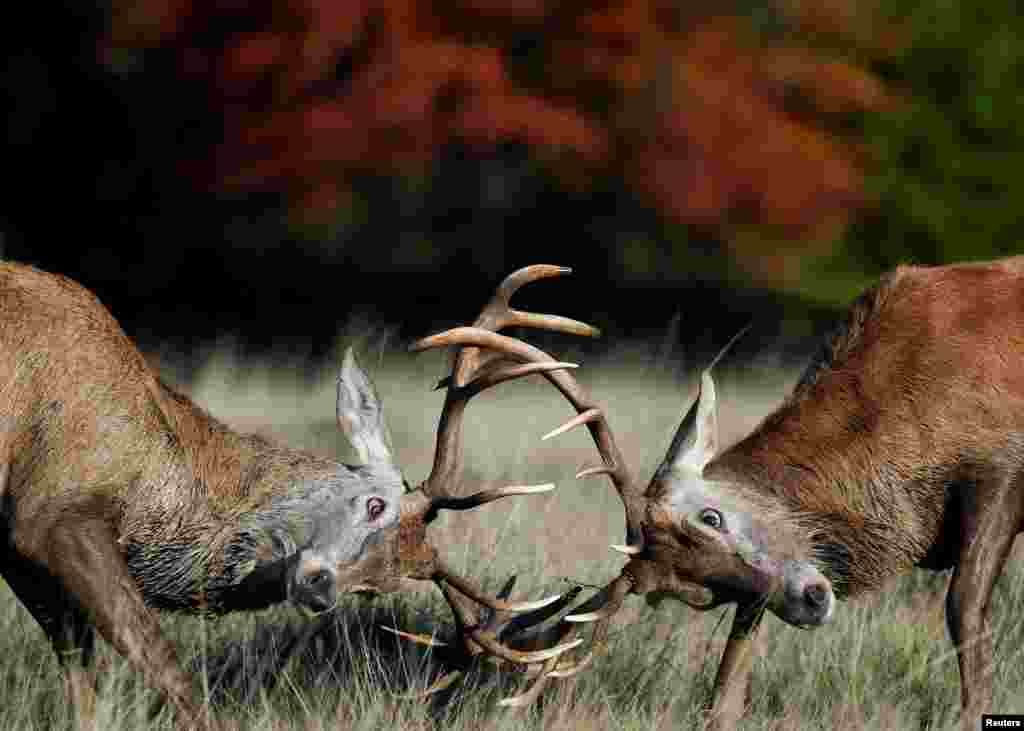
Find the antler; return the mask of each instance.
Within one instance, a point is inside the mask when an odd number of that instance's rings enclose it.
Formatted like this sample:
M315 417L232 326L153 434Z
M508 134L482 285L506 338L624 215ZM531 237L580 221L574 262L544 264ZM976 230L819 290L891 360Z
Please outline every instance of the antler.
M457 625L461 631L468 623L490 636L502 638L506 635L519 639L533 639L536 646L559 642L555 629L541 630L539 625L559 613L576 599L582 589L576 586L556 601L544 607L525 614L515 614L496 611L486 607L482 608L474 620L472 606L460 595L451 591L442 583L442 591L453 607ZM464 665L466 648L452 649L448 643L432 636L405 632L385 626L384 629L408 640L434 648L457 665ZM424 690L405 697L420 699L427 697L452 685L463 673L463 669L456 669L445 674ZM513 574L498 594L498 599L506 599L510 594L517 578ZM498 666L505 662L505 657L493 654L483 656ZM538 664L528 665L528 672ZM557 653L550 653L551 657L557 657ZM472 658L478 653L471 653Z
M639 553L643 546L643 533L641 528L644 508L643 495L634 481L617 445L605 415L574 378L564 370L553 367L559 363L541 350L522 341L474 326L455 328L419 341L412 346L415 351L452 345L481 347L540 367L546 363L553 368L541 370L544 375L565 397L577 411L577 416L541 438L548 439L586 423L602 458L603 466L584 469L575 476L579 479L598 474L607 474L626 509L627 543L619 548L628 553Z
M642 522L644 514L643 494L634 481L617 445L604 413L566 369L553 367L558 362L539 349L519 340L501 335L480 325L503 321L498 318L489 321L482 316L473 327L459 327L421 340L412 346L413 351L453 345L465 348L455 366L453 384L460 383L459 377L467 372L472 373L473 364L487 358L486 363L503 363L511 359L526 364L500 367L525 369L533 366L559 390L577 411L577 415L542 438L547 439L586 424L602 458L603 466L584 469L576 475L577 479L600 474L607 475L623 503L626 514L626 545L612 547L628 556L643 552ZM622 575L578 608L556 627L546 633L560 643L552 650L577 646L582 640L569 638L581 623L596 622L593 638L594 646L604 644L612 620L636 582L627 570ZM531 704L539 695L549 678L570 677L588 666L594 656L592 651L575 663L559 663L560 652L549 656L540 669L535 680L523 694L502 700L501 705L524 706ZM488 355L483 357L476 355L482 347ZM530 322L539 322L535 318L548 316L531 316ZM518 271L507 282L522 274ZM473 382L469 381L463 388L469 388ZM507 296L502 300L507 308ZM520 637L530 634L528 629Z
M559 364L549 357L526 365L511 364L500 358L500 353L485 358L476 347L465 347L457 354L450 377L438 385L449 386L439 424L434 464L430 475L422 486L425 493L434 498L448 497L446 486L453 484L461 463L461 426L465 408L470 398L486 388L530 373L572 368L575 364ZM510 308L509 300L521 286L536 280L570 273L572 269L548 265L534 265L513 272L501 283L492 299L484 308L474 323L474 328L493 333L510 326L524 326L595 337L601 335L599 330L587 324L558 316L523 312ZM435 341L445 334L419 340L409 348L415 352L450 344L462 344Z
M447 391L438 427L434 464L430 474L418 489L425 499L418 510L425 525L433 520L441 509L466 510L501 498L550 491L555 485L513 486L483 491L467 496L455 496L448 487L456 482L461 466L461 427L466 406L471 398L487 388L534 373L543 373L547 378L577 366L572 363L556 361L538 351L542 357L511 359L500 349L481 352L478 345L461 349L456 356L451 375L440 383ZM491 598L468 580L455 574L434 554L424 561L424 569L439 587L451 607L470 658L483 654L518 665L548 664L583 641L578 639L541 650L525 651L512 648L497 638L502 631L515 626L514 636L525 628L537 625L567 606L571 599L556 596L533 602L511 602L501 598ZM519 341L497 335L494 331L509 326L523 326L590 336L598 336L600 331L584 323L558 316L523 312L511 308L508 301L522 285L540 279L570 273L570 269L549 265L537 265L518 270L505 279L470 329L527 346ZM416 342L410 349L420 351L452 343L436 340L444 334ZM488 608L491 613L487 621L480 620L472 602ZM430 692L447 686L454 679L446 677L431 687ZM422 642L428 638L404 634L406 638Z
M556 361L542 351L528 344L481 327L477 326L456 328L420 341L412 347L416 350L452 345L461 346L468 352L476 353L480 348L485 349L487 363L522 362L519 368L553 366L539 371L566 397L578 414L542 438L547 439L586 424L602 458L602 466L583 469L576 475L577 479L599 474L607 474L624 505L626 517L626 544L611 547L632 558L616 579L568 615L555 627L544 632L546 636L559 644L553 650L577 645L581 640L573 639L582 623L595 623L592 639L593 647L600 648L606 640L611 622L630 592L644 593L665 582L657 567L645 554L643 523L646 503L643 493L634 481L618 448L605 415L567 370L553 367ZM593 661L593 649L575 663L559 659L561 652L551 654L541 667L535 680L525 692L518 696L504 699L501 705L522 706L532 704L550 678L569 677L580 672ZM708 588L681 579L672 581L671 592L693 606L707 606L714 600ZM722 350L723 354L740 335L742 331ZM683 444L678 435L672 447ZM527 629L520 638L533 631ZM456 377L461 373L457 363Z

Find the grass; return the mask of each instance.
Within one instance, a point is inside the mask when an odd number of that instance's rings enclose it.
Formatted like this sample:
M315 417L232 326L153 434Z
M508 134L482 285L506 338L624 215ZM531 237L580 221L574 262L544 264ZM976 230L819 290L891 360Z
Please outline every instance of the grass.
M701 614L669 601L655 609L632 597L620 614L606 654L576 681L552 684L539 706L519 715L497 708L496 701L519 686L515 676L481 672L451 694L427 704L397 697L424 686L440 671L435 657L378 629L384 623L415 631L447 630L447 607L432 587L408 582L408 591L372 600L348 599L335 615L311 622L287 606L214 620L166 614L161 621L229 729L375 729L650 729L698 727L729 624L721 609ZM608 485L595 480L575 483L570 475L597 456L583 429L542 444L538 438L572 412L540 379L509 384L480 396L471 407L466 431L467 481L479 485L556 481L555 493L490 505L467 515L445 515L431 527L432 540L456 569L483 581L493 592L510 573L519 575L516 597L535 597L576 583L601 584L616 575L624 560L606 548L623 537L622 510ZM948 575L918 571L871 597L840 605L835 624L814 632L800 632L769 616L759 636L750 710L741 729L940 729L957 727L959 705L957 666L944 626L943 601ZM351 459L334 426L332 372L308 373L297 357L253 368L227 346L212 352L202 368L186 380L171 354L152 353L162 372L215 414L240 429L265 433L291 445ZM597 356L561 351L558 355L584 362L577 376L608 408L620 446L640 478L646 480L665 449L691 392L692 374L680 372L678 355L662 346L639 346ZM75 714L65 698L59 669L39 628L0 581L0 729L75 729ZM446 364L439 355L410 356L391 348L363 349L385 404L400 464L413 484L428 473L442 393L430 391ZM1024 714L1024 578L1019 561L1012 560L995 593L992 612L995 641L996 711ZM97 727L107 729L169 729L175 727L168 711L148 719L153 694L111 649L102 643ZM797 374L765 363L740 371L725 371L718 387L726 442L744 434L779 401ZM289 643L298 641L304 649L281 660Z

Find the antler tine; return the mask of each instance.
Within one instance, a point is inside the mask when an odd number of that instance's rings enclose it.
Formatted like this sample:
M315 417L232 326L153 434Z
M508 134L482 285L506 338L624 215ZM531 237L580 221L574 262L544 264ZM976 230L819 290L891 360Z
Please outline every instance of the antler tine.
M422 645L429 647L448 647L449 643L437 639L433 636L419 633L411 633L392 627L385 625L379 625L382 629L403 639Z
M479 623L473 613L467 607L463 598L454 592L465 593L466 581L458 579L453 581L453 575L445 573L438 576L437 583L454 614L461 633L477 646L470 645L470 653L474 655L484 652L517 665L529 665L546 661L555 658L581 644L582 640L576 640L549 648L533 651L520 651L507 646L498 641L490 623L486 624ZM493 607L501 611L515 611L519 605L493 600L488 600L500 606ZM479 601L479 596L469 596L475 601ZM555 597L546 603L557 601L559 597Z
M503 363L481 371L478 376L464 387L467 395L474 395L481 391L509 380L536 373L542 373L548 371L574 369L580 367L576 363L556 361L519 364L513 363Z
M575 618L599 615L592 638L592 647L599 648L605 643L612 619L620 608L626 596L632 588L633 580L625 573L577 608L577 613L569 615L563 619L570 622ZM506 698L499 702L500 706L515 707L524 707L532 704L550 679L571 677L581 672L592 663L596 650L590 650L581 660L568 665L558 662L557 656L544 664L538 676L523 694ZM583 640L573 638L578 631L578 622L573 626L565 626L560 637L563 646L581 642Z
M575 586L564 594L555 602L532 612L517 615L502 622L498 629L499 639L509 639L519 642L550 635L551 630L541 627L542 623L558 614L576 600L583 589L579 586ZM554 642L560 641L563 637L559 636Z
M542 372L544 376L562 393L579 414L564 425L566 429L586 423L604 463L603 471L611 480L625 507L627 528L627 544L636 547L642 546L643 538L641 523L644 508L642 494L633 480L627 465L618 448L604 413L595 404L583 388L565 369ZM459 327L422 339L410 347L416 351L452 345L475 346L497 351L529 363L555 362L552 358L541 350L522 341L476 327ZM558 428L551 435L560 433L563 428Z
M464 386L454 386L449 380L444 404L439 421L433 468L430 474L421 486L424 494L431 499L433 507L427 522L439 508L456 509L467 509L503 497L545 491L552 488L507 488L503 490L484 492L462 498L452 495L447 487L455 482L461 462L461 424L469 399L483 390L513 379L536 373L546 373L578 367L575 363L557 362L549 358L545 362L521 364L517 363L496 363ZM412 350L419 350L414 343Z
M455 586L440 581L443 594L453 610L459 631L468 638L462 652L470 658L480 657L499 666L506 665L508 654L522 652L508 645L506 638L519 644L530 639L529 648L546 647L549 643L557 645L568 633L571 628L564 623L549 628L541 629L543 623L561 612L575 600L583 589L577 585L550 604L526 613L521 613L487 607L481 610L475 624L469 624L475 612L467 597L461 595ZM575 645L570 645L564 649L548 650L539 654L547 659L526 663L514 661L516 667L523 667L525 674L532 676L545 673L545 668L564 670L578 667L578 665L557 661L560 654ZM403 639L419 644L441 649L442 653L449 654L449 644L432 636L408 632L382 625L383 629ZM421 699L447 687L462 673L456 669L424 690L403 697L414 699ZM467 633L467 627L501 644L507 651L502 655L490 653ZM510 594L516 579L514 574L497 594L498 599L505 600ZM530 654L518 654L517 659L530 658Z
M554 365L551 358L544 358L545 363L524 367L519 364L501 363L502 353L481 353L480 347L464 347L457 353L450 377L443 382L448 388L438 427L434 464L430 475L423 484L423 492L432 498L449 497L447 487L454 484L461 461L461 426L464 410L469 399L484 389L511 379L550 369L575 367L575 364ZM495 332L505 327L516 325L546 329L597 337L601 332L590 325L566 318L518 311L509 306L510 299L522 286L530 282L571 272L568 268L550 265L535 265L520 269L506 277L474 322L474 327ZM410 349L414 351L421 350L416 343Z
M475 327L497 332L506 327L515 326L545 329L590 337L600 337L600 330L585 323L559 316L525 312L513 309L510 305L511 297L524 285L537 280L572 273L572 268L541 264L522 268L508 275L498 287L494 295L474 323ZM455 384L461 386L468 382L472 375L479 367L480 351L474 346L461 351L453 370Z
M519 695L502 699L498 704L500 706L518 708L522 708L532 705L538 697L547 683L552 671L554 671L558 662L558 658L554 657L545 662L540 672L525 692Z
M434 499L430 509L435 511L440 509L455 510L468 510L493 501L507 497L544 493L552 491L556 487L554 483L546 483L537 485L510 486L480 491L467 496L456 497L452 496L445 496Z
M421 486L425 509L422 520L428 524L440 509L468 509L506 496L535 493L553 489L553 485L510 487L484 491L465 497L455 497L449 488L456 484L461 461L461 424L469 399L484 389L533 373L540 373L554 383L578 410L587 400L584 392L566 372L577 365L558 361L523 342L496 334L501 328L512 326L540 328L580 335L597 336L600 331L584 323L558 316L516 311L509 306L510 299L521 286L538 279L559 276L572 270L558 266L539 265L523 268L506 277L477 318L469 331L485 333L503 342L517 343L518 348L495 347L487 340L457 342L437 336L416 342L409 350L418 351L442 345L463 345L456 354L450 376L438 385L448 387L438 426L434 463L430 474ZM512 626L508 615L523 614L515 618L517 631L509 636L515 641L522 630L540 625L572 601L557 596L534 602L512 602L488 597L470 582L450 572L434 554L431 575L450 605L468 657L484 654L498 660L539 669L539 678L530 695L538 694L549 673L562 667L557 659L583 642L579 638L539 650L521 650L510 647L497 639L501 626ZM611 475L621 495L631 494L631 481L602 416L589 423ZM490 621L478 620L473 602L491 610ZM627 503L627 524L638 526L632 502ZM629 535L638 539L639 531L631 529ZM428 637L405 637L422 642ZM555 636L544 635L545 643ZM559 629L554 635L569 634Z

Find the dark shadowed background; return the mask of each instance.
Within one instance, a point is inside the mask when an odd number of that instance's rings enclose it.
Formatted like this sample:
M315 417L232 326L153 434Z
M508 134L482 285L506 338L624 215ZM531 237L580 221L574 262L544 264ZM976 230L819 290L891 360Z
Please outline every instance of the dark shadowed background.
M3 255L75 277L97 292L130 333L144 340L176 341L184 348L230 332L254 350L300 341L320 356L352 317L397 328L403 338L464 318L507 271L530 262L560 263L578 270L570 282L537 286L525 303L593 320L614 336L670 333L711 351L752 318L773 343L817 332L867 281L900 261L931 263L999 255L1020 249L1024 30L1015 3L819 0L729 1L697 9L664 0L581 2L573 0L106 0L99 3L19 3L0 10L8 110L0 150L6 191L0 200Z

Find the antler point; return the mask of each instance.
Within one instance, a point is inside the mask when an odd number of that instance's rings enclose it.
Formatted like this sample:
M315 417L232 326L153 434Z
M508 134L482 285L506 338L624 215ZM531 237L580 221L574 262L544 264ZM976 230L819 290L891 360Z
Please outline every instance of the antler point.
M381 624L380 628L401 638L415 643L425 645L431 647L447 647L448 643L425 635L405 632L396 628Z
M615 551L629 556L636 555L642 552L642 548L637 546L618 544L613 544L609 547Z

